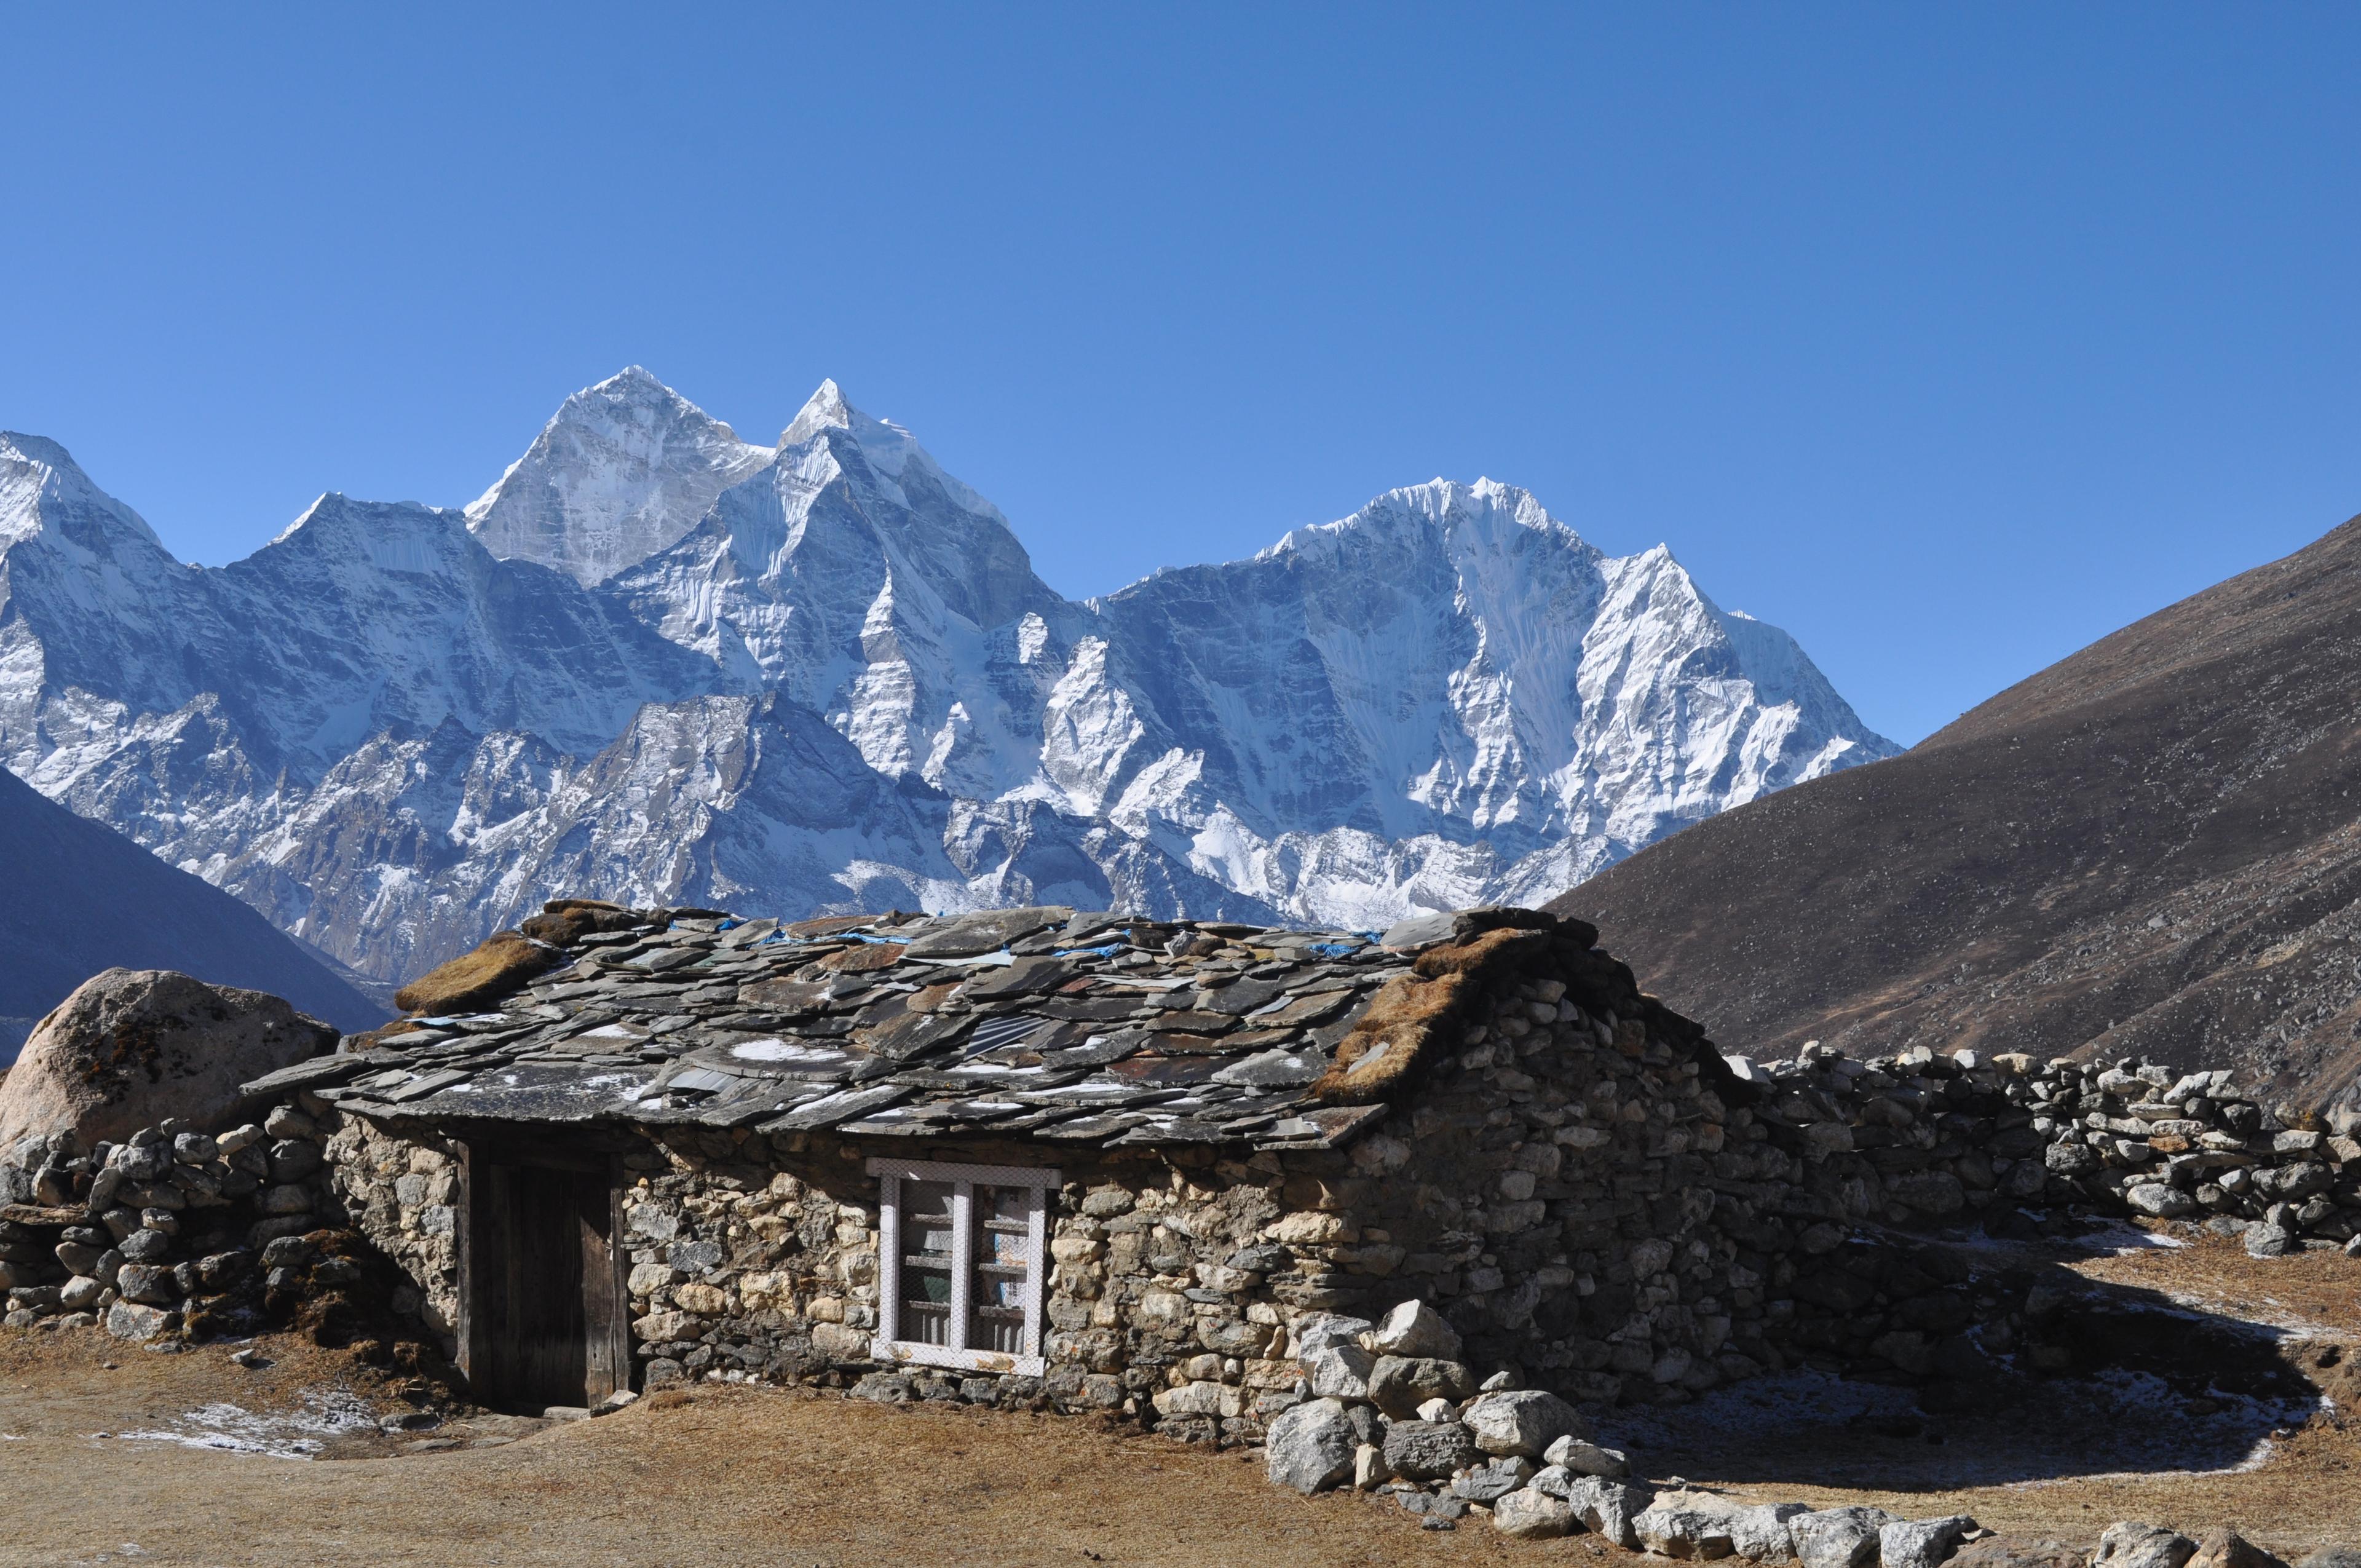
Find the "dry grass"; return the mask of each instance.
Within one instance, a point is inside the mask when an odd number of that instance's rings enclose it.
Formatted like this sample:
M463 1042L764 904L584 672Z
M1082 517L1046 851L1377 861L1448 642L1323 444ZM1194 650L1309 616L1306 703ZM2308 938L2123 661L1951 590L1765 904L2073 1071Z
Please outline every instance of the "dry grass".
M1543 1554L1512 1550L1485 1528L1424 1535L1399 1510L1345 1497L1305 1500L1266 1485L1257 1463L1094 1429L1079 1420L932 1406L897 1409L792 1391L717 1388L654 1398L610 1419L556 1426L499 1448L335 1462L290 1462L91 1435L158 1425L208 1401L229 1398L256 1412L285 1409L346 1369L321 1353L274 1343L284 1361L257 1375L232 1365L217 1346L174 1358L144 1354L95 1334L0 1333L0 1433L15 1514L0 1539L0 1563L50 1565L87 1562L136 1542L143 1564L685 1564L876 1565L1190 1564L1191 1568L1308 1568L1414 1560L1435 1563L1621 1560L1596 1543L1556 1542Z
M550 968L562 955L511 930L497 933L468 953L452 959L405 986L395 997L396 1004L409 1014L461 1012L503 996Z

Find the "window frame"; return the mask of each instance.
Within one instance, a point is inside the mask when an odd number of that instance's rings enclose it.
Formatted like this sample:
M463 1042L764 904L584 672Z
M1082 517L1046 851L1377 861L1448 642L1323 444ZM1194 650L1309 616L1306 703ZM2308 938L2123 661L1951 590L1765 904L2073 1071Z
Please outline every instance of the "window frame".
M878 1326L871 1345L872 1356L883 1362L1036 1376L1045 1376L1044 1337L1049 1192L1062 1184L1056 1168L997 1167L874 1157L866 1161L866 1173L879 1179ZM977 1186L1029 1189L1025 1266L1023 1349L1017 1354L972 1348L965 1343L972 1321L975 1276L973 1190ZM940 1345L902 1339L902 1183L907 1181L950 1182L952 1186L951 1301L947 1331L950 1343Z

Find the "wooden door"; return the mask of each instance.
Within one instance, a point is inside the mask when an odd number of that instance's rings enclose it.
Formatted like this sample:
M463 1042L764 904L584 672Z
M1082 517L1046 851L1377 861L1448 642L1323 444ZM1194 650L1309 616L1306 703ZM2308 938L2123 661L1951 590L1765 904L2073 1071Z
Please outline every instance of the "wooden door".
M469 1379L486 1403L530 1409L592 1404L629 1384L627 1307L615 1237L615 1190L607 1161L502 1157L470 1149L467 1162L468 1221L462 1273L463 1343Z

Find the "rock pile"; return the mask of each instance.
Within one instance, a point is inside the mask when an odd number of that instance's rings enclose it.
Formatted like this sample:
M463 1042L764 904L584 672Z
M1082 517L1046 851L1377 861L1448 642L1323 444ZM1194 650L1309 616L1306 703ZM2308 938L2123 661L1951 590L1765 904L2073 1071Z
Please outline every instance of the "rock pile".
M1813 1511L1803 1505L1738 1505L1713 1494L1636 1480L1624 1453L1598 1445L1580 1413L1553 1392L1515 1388L1510 1372L1498 1372L1477 1387L1473 1372L1459 1361L1461 1336L1424 1302L1410 1300L1375 1322L1332 1314L1309 1314L1294 1325L1289 1348L1301 1372L1295 1403L1270 1423L1265 1449L1270 1481L1309 1494L1345 1486L1389 1497L1430 1529L1449 1530L1476 1511L1487 1512L1499 1532L1518 1539L1544 1539L1589 1530L1629 1549L1683 1558L1743 1557L1749 1561L1927 1568L1945 1561L1976 1526L1965 1517L1912 1522L1874 1508Z
M0 1158L0 1283L6 1287L5 1325L104 1326L121 1338L144 1341L186 1330L195 1333L246 1332L263 1293L304 1294L337 1283L339 1269L321 1269L320 1244L304 1238L331 1219L323 1131L295 1105L280 1105L265 1119L209 1135L174 1119L82 1150L72 1132L20 1137Z
M1594 1533L1625 1549L1671 1558L1802 1564L1804 1568L1938 1568L1975 1545L1961 1568L2052 1568L2070 1563L2097 1568L2287 1568L2279 1559L2224 1529L2201 1544L2165 1528L2128 1520L2110 1526L2092 1552L2001 1540L1965 1514L1911 1519L1877 1507L1740 1502L1674 1479L1660 1486L1636 1476L1625 1453L1599 1445L1578 1412L1553 1393L1512 1388L1506 1371L1476 1387L1454 1329L1422 1302L1411 1301L1375 1322L1331 1314L1309 1314L1295 1324L1289 1348L1300 1371L1296 1402L1269 1424L1265 1453L1268 1479L1307 1495L1345 1488L1390 1499L1431 1530L1455 1530L1460 1521L1486 1516L1499 1534L1521 1541ZM2322 1552L2306 1568L2353 1568L2336 1553Z

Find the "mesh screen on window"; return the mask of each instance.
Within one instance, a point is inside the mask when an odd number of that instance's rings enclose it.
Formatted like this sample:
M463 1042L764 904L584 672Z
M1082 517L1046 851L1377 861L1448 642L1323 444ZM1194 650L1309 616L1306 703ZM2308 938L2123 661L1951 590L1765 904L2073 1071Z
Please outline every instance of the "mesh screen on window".
M902 1337L906 1341L940 1345L950 1344L954 1228L952 1183L934 1181L906 1181L902 1184Z
M1027 1257L1031 1195L1027 1188L977 1186L973 1189L972 1215L975 1230L972 1244L975 1275L968 1343L972 1348L1021 1354L1024 1350Z

